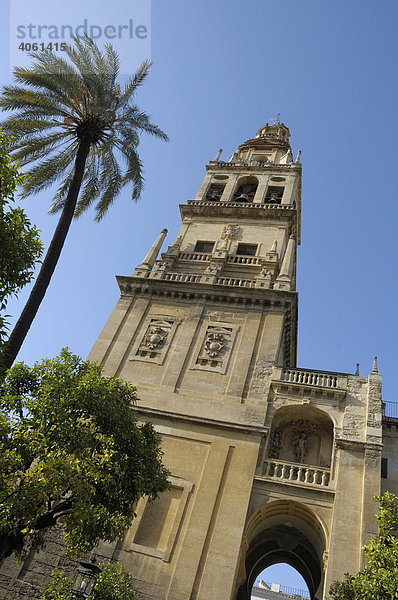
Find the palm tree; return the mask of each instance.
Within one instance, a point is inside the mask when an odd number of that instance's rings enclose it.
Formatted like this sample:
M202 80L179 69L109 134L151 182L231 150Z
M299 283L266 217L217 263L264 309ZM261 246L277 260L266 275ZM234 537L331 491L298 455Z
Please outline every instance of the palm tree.
M4 349L3 370L9 368L15 359L45 294L59 257L73 217L77 218L96 201L95 220L100 221L126 183L132 183L132 200L140 199L143 184L142 165L137 150L140 132L149 133L164 140L168 139L166 134L149 120L148 116L134 103L134 95L149 73L151 63L145 60L131 79L121 88L117 81L119 73L119 57L110 45L106 45L102 52L90 38L74 38L74 45L66 48L67 60L51 52L36 52L31 54L33 61L30 68L15 68L14 74L17 84L3 87L0 103L0 108L11 113L2 124L3 130L14 135L12 156L24 165L33 163L22 191L22 198L43 191L60 178L61 183L52 201L50 212L62 211L55 232L32 291Z

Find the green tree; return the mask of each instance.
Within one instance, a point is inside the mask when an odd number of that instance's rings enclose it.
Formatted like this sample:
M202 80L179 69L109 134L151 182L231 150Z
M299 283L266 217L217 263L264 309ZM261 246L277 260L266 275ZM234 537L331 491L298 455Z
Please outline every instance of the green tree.
M0 99L0 109L12 112L3 123L4 130L16 136L13 146L13 156L25 165L33 163L23 187L23 197L43 191L59 179L61 184L52 201L50 212L61 212L57 227L36 281L26 305L10 336L5 353L5 367L9 368L15 359L41 303L58 260L73 217L77 218L96 201L96 221L102 218L124 186L131 183L133 201L140 197L143 184L142 165L137 151L142 131L167 140L166 134L149 120L148 116L134 103L135 93L149 73L151 62L144 61L133 77L121 88L118 82L119 68L119 57L110 45L106 45L103 53L90 38L74 38L74 46L68 46L63 54L67 59L48 51L32 53L33 62L31 68L15 68L14 74L17 84L4 87Z
M36 226L32 226L25 213L20 207L12 205L15 191L18 185L22 185L26 180L25 176L19 172L16 162L12 160L8 153L12 138L0 133L0 311L3 312L6 308L9 297L17 294L23 286L29 282L33 277L35 263L39 260L42 252L42 247ZM1 315L0 320L0 347L5 343L7 326L6 315Z
M109 563L106 565L100 565L102 570L99 576L90 598L92 600L134 600L135 596L133 588L133 578L125 569L124 565L116 563ZM72 591L72 580L68 578L63 570L54 569L52 578L48 585L42 591L41 600L73 600Z
M31 368L20 362L7 372L0 399L0 559L43 546L49 529L61 521L67 550L77 555L88 551L102 540L113 540L122 535L132 522L135 502L143 494L153 499L168 487L166 469L162 466L159 436L150 424L138 425L136 416L131 407L137 400L135 388L130 384L115 378L103 376L101 366L83 360L64 349L58 358L39 361Z
M345 580L341 582L333 582L330 589L330 598L334 600L398 600L398 497L393 494L387 492L382 496L375 499L381 502L377 519L379 530L377 537L368 541L363 550L367 560L365 567L355 575L345 574Z

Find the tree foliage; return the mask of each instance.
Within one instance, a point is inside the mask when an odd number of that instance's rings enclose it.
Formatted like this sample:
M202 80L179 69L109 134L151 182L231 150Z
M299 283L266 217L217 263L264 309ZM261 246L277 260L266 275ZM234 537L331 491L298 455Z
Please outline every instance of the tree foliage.
M138 425L136 416L131 407L137 400L135 388L131 384L112 377L104 377L100 366L83 360L64 349L58 358L39 361L31 368L22 363L17 364L7 373L0 399L0 558L42 546L50 529L61 521L67 550L76 554L87 552L102 539L111 541L122 535L130 525L134 516L134 504L141 495L148 495L151 500L168 487L167 472L161 463L160 439L150 424Z
M341 582L334 582L330 589L330 598L334 600L398 600L398 497L388 491L383 496L376 498L380 503L380 508L377 518L379 532L377 537L368 541L363 550L367 560L365 567L355 575L345 574L345 580Z
M0 312L4 311L10 296L17 293L32 279L35 265L42 253L42 247L36 227L31 224L24 211L18 206L13 206L15 189L26 181L26 177L18 169L16 162L10 157L8 153L12 138L7 135L0 133ZM5 340L7 323L3 314L0 318L0 346Z
M74 44L66 47L62 55L47 51L31 53L32 63L29 68L14 68L15 83L3 87L0 99L0 109L9 112L2 125L5 131L14 135L12 156L28 167L29 176L23 183L22 195L26 197L47 189L58 181L60 185L53 198L49 212L61 212L54 235L29 298L9 338L4 354L4 370L12 365L32 323L49 284L64 244L72 219L78 217L96 202L96 220L100 221L126 184L130 187L132 200L140 199L143 186L142 164L138 152L141 133L147 133L167 141L167 135L154 124L135 102L136 92L149 74L151 63L145 60L134 75L122 86L118 81L120 66L119 57L111 45L106 45L103 51L89 38L74 38Z
M90 597L91 600L134 600L135 596L133 588L133 578L125 569L124 565L116 563L109 563L106 565L100 565L101 571L95 586ZM72 591L72 580L67 577L64 571L55 568L51 581L42 591L41 600L73 600Z

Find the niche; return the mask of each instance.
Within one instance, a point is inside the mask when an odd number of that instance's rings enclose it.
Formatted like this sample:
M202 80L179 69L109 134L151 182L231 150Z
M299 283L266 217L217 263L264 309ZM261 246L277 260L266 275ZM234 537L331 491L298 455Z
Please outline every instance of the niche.
M292 407L281 409L275 414L268 450L268 458L289 462L329 468L331 464L333 435L333 425L330 419L320 411L311 407Z

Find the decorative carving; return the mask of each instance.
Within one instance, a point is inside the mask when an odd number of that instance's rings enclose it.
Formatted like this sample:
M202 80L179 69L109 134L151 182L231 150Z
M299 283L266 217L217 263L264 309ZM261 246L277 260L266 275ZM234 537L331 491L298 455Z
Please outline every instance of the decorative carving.
M325 573L327 569L328 559L328 552L325 550L323 553L323 570Z
M221 325L208 325L204 335L203 341L198 355L194 364L194 368L216 371L221 373L225 372L231 352L233 342L236 332L234 326L229 327Z
M206 353L212 358L217 357L220 353L224 347L224 335L220 333L209 333L206 338L205 345L204 345Z
M219 268L215 265L210 264L206 269L204 272L204 274L209 275L217 275L219 270Z
M314 431L319 430L320 426L319 425L308 420L301 419L296 421L291 421L283 424L276 428L271 437L269 451L269 457L277 459L279 458L285 430L291 429L297 434L292 441L296 462L301 463L311 448L310 436Z
M151 319L148 325L145 333L137 349L135 356L140 359L153 360L156 362L162 358L167 347L170 342L169 335L174 325L174 320Z
M160 260L155 263L153 270L163 270L167 269L168 265L169 264L165 261Z
M277 428L273 433L271 437L269 450L269 454L268 452L270 458L279 458L280 451L282 446L283 437L281 428Z
M293 445L296 462L301 463L303 459L308 453L311 447L311 443L307 434L303 432L299 432L293 441Z
M151 349L155 349L163 346L165 340L169 332L165 330L158 326L150 326L144 339L144 345Z
M229 224L224 226L223 230L220 237L222 239L236 239L238 235L240 228L238 225L235 225Z

